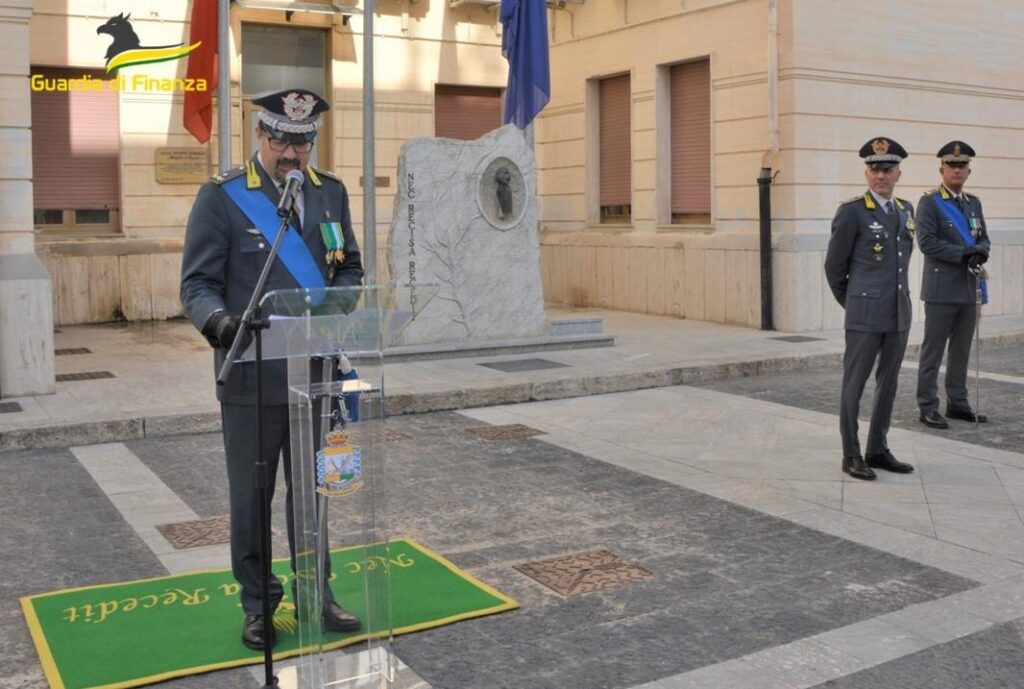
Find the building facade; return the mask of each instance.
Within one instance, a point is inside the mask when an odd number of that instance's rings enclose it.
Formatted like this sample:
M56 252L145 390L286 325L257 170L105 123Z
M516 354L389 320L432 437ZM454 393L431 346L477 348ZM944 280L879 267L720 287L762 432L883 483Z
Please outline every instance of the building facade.
M865 189L857 148L871 136L890 135L910 151L897 194L913 202L938 181L936 149L953 138L968 140L979 153L968 188L983 198L993 243L991 315L1024 311L1024 211L1022 207L1024 130L1018 111L1022 98L1024 9L1012 0L982 0L970 13L954 2L864 0L855 10L841 0L555 0L549 3L552 98L535 125L544 288L548 302L610 308L758 327L761 321L757 177L768 167L771 175L774 326L789 332L839 328L843 319L823 280L822 262L836 205ZM178 316L178 280L184 227L199 181L216 170L217 136L202 146L182 126L184 59L122 68L113 83L103 69L114 33L96 31L119 16L129 21L142 46L187 43L191 3L144 0L0 0L0 38L4 41L0 119L0 396L53 390L52 325ZM505 70L496 0L377 0L375 16L375 98L378 278L387 279L385 253L400 145L417 135L473 138L499 125ZM314 163L341 174L349 189L357 235L362 237L362 17L335 11L293 13L271 8L288 0L252 0L231 5L232 162L238 164L253 151L252 95L296 84L325 94L333 106ZM56 87L77 77L80 89ZM910 284L919 282L920 256Z
M950 139L966 139L978 152L968 189L983 199L994 250L988 265L994 288L988 315L1021 313L1024 306L1024 176L1024 131L1020 114L1024 49L1017 37L1024 26L1024 7L1010 0L985 0L966 8L955 2L866 0L853 6L839 0L594 0L551 15L552 99L538 127L544 277L548 300L752 326L760 325L757 176L768 165L772 175L773 312L775 328L793 332L840 328L843 314L825 285L822 264L836 205L866 189L857 149L872 137L886 134L909 149L897 195L914 202L939 181L936 151ZM920 252L915 255L911 286L920 285ZM602 148L614 144L612 166L605 164Z

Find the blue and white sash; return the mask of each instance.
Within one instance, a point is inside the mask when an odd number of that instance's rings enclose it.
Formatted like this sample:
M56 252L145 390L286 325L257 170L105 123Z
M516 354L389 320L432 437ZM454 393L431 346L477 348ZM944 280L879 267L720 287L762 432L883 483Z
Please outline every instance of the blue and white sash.
M231 199L268 241L273 243L276 239L280 223L276 207L261 190L247 190L245 176L238 176L221 185ZM278 255L285 267L300 286L309 289L324 288L326 284L320 269L306 244L297 231L287 231L279 247Z
M935 199L939 208L946 218L951 222L969 248L976 244L976 239L969 229L967 220L963 213L957 205L952 197L946 198ZM984 277L978 276L979 286L982 293L982 304L987 304L989 300L988 297L987 282Z

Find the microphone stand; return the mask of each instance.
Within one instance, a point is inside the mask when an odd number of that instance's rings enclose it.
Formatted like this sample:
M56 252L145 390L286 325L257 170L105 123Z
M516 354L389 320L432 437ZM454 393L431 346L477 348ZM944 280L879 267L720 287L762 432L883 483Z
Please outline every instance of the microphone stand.
M260 537L260 559L262 612L264 624L264 657L265 683L263 689L276 689L278 683L273 671L272 639L274 634L272 615L269 598L269 579L271 575L271 540L268 468L264 454L264 423L262 330L269 328L269 322L263 319L259 300L293 213L294 197L291 205L280 212L282 219L276 236L241 320L241 324L217 377L217 385L224 386L232 370L243 339L243 332L249 332L255 342L255 358L257 421L257 461L254 467Z

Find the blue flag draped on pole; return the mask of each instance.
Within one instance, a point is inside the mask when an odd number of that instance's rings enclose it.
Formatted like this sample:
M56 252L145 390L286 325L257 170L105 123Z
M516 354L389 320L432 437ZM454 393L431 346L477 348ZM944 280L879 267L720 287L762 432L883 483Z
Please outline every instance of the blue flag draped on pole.
M512 122L521 129L525 129L550 100L550 83L546 0L501 0L500 19L503 25L502 54L509 62L509 69L505 103L504 123Z

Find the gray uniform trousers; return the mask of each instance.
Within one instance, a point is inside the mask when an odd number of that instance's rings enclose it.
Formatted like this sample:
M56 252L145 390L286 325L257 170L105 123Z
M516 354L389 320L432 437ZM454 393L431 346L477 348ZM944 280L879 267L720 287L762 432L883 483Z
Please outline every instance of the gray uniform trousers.
M231 556L233 575L242 587L240 596L243 609L247 615L262 614L261 593L259 508L256 489L255 466L258 457L257 418L258 407L252 406L222 404L221 409L228 475L231 534ZM272 500L281 456L284 458L284 475L287 487L286 504L286 515L289 544L294 542L291 489L291 464L289 434L289 411L287 405L267 405L264 410L264 453L269 479L268 491ZM269 580L271 609L275 608L283 596L282 584L274 575Z
M887 438L900 370L910 331L870 332L847 330L841 398L840 427L844 457L861 456L858 435L858 421L860 401L866 383L877 358L876 386L865 456L880 454L888 449Z
M241 586L240 600L246 615L262 614L261 591L259 507L255 479L255 466L257 459L257 406L222 404L221 409L228 475L231 534L231 558L233 575ZM295 572L295 541L291 484L291 466L289 420L289 409L287 405L266 405L264 411L264 458L267 463L269 500L273 499L278 468L283 457L283 469L286 485L286 521L292 568ZM269 579L271 609L275 609L283 596L283 585L275 575ZM329 586L324 586L324 604L335 599ZM326 559L325 578L330 579L330 562Z
M954 304L925 302L925 333L920 354L917 399L922 414L939 410L939 402L937 381L939 369L948 340L949 350L945 380L945 389L949 408L965 411L970 409L967 384L968 366L976 321L976 304Z

